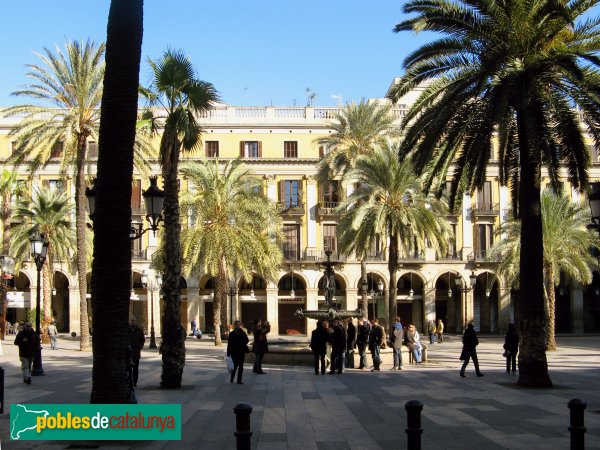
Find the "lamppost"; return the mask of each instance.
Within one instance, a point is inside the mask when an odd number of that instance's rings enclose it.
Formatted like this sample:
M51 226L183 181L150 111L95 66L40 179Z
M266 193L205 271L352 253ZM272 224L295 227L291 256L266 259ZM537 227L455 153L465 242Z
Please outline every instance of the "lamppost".
M29 239L31 247L31 255L36 265L37 271L36 307L36 333L39 338L41 333L40 326L40 295L41 273L42 268L46 259L48 248L48 243L45 239L45 236L36 229ZM34 357L32 372L31 371L32 376L40 376L45 375L42 364L41 343L36 350Z
M473 270L470 276L469 275L469 280L470 286L463 282L462 276L458 276L454 279L456 287L458 291L463 293L464 303L464 326L463 330L466 330L467 324L467 298L466 294L475 287L477 280L477 276Z
M155 276L155 281L150 280L148 284L148 274L144 271L141 276L141 281L144 286L150 291L151 321L150 340L149 349L155 349L157 348L155 336L154 317L154 306L153 293L155 288L158 288L159 292L159 300L160 298L160 290L162 283L162 276L158 271Z
M162 213L164 201L164 191L157 187L157 177L150 177L150 185L147 190L142 193L145 202L146 210L146 218L150 223L150 228L142 229L132 226L130 228L130 240L140 239L142 235L151 230L155 233L158 229L158 225L162 220ZM85 194L88 200L89 212L90 219L94 222L95 212L95 200L97 191L97 187L93 183L92 187L86 188Z
M3 254L0 258L0 303L1 301L0 310L0 339L4 340L6 325L6 312L8 284L8 280L12 278L14 273L15 260L9 256Z
M234 311L233 304L234 298L237 294L237 290L235 288L235 282L231 280L229 291L228 289L227 294L230 298L230 314L229 318L231 323L233 323L233 309Z

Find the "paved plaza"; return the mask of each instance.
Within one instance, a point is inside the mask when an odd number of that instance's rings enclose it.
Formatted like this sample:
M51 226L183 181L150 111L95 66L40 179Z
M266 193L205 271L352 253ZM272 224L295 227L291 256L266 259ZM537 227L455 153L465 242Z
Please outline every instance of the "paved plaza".
M156 351L145 350L142 355L140 378L136 394L140 403L182 403L182 442L64 442L8 441L9 417L7 409L0 419L0 438L3 449L149 448L156 449L235 449L233 406L239 402L249 402L255 408L251 416L252 447L262 450L303 449L406 449L406 421L405 402L414 399L423 402L422 449L569 449L569 413L567 402L574 397L587 401L586 420L586 449L600 448L600 337L558 337L559 351L548 354L555 389L545 390L516 388L516 378L505 374L501 338L480 337L479 356L484 377L476 378L471 364L467 371L468 378L459 378L460 336L449 336L444 343L433 345L426 364L409 366L405 356L404 371L389 371L391 359L387 353L380 373L348 369L343 375L315 376L311 367L270 366L268 354L265 359L266 375L255 375L247 365L243 385L229 384L222 357L225 348L216 348L207 339L187 341L188 354L183 389L164 391L158 388L160 377L160 360ZM60 338L59 350L44 349L45 377L34 377L31 386L23 384L18 364L17 347L12 344L12 335L3 344L2 366L6 372L6 404L23 403L89 403L92 356L77 351L78 342Z

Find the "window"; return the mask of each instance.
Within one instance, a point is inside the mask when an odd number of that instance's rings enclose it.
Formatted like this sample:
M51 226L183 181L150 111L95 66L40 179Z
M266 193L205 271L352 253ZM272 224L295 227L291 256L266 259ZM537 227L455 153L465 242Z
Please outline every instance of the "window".
M206 141L205 144L205 157L210 158L219 157L219 142L217 141Z
M144 211L142 211L141 192L142 192L141 185L141 180L133 180L132 186L131 203L132 214L144 214Z
M475 249L478 256L482 258L486 256L487 251L492 247L493 243L493 224L477 224L475 231Z
M298 207L302 200L302 195L300 189L301 180L285 180L280 183L280 201L283 202L286 208L294 207Z
M491 187L491 182L486 180L482 189L477 189L477 206L482 207L491 207L492 202Z
M62 156L63 150L63 143L61 142L57 142L52 146L51 150L51 154L50 157L53 158L59 158Z
M334 252L337 250L336 225L334 224L324 224L323 227L323 250L326 251L330 250L330 251Z
M285 141L284 144L284 158L298 158L298 142L296 141Z
M43 188L48 190L52 192L57 192L61 193L64 192L64 187L63 180L58 180L54 179L56 180L43 180L42 183Z
M259 141L240 141L240 157L245 158L262 158L262 143Z
M339 189L338 191L339 183L336 179L328 182L326 186L323 188L321 201L323 202L325 207L335 207L339 201Z
M98 147L96 142L94 141L89 141L88 144L88 158L97 158L98 156Z
M142 246L142 239L131 239L131 250L133 259L143 259L142 256L143 251ZM137 223L131 223L131 227L136 229L138 233L141 233L143 226L143 224L135 222Z
M283 224L283 230L284 238L282 252L283 250L284 259L291 260L296 260L300 259L300 229L299 225L287 225Z
M448 250L447 252L449 256L456 256L457 254L456 241L457 243L457 225L453 223L454 224L450 224L451 229L452 231L452 235L449 239L448 244Z

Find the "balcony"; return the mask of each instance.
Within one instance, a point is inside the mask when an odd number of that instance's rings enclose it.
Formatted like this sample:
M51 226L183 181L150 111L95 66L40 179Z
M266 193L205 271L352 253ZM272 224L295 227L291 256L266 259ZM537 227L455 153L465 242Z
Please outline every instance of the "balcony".
M385 261L385 252L377 250L378 251L370 251L366 256L366 261Z
M303 261L310 261L321 262L327 260L327 255L325 254L325 250L305 250L303 256ZM347 261L347 256L336 251L332 251L330 257L331 261Z
M493 261L489 259L488 260L490 251L489 249L484 249L480 250L475 250L467 256L467 260L470 262L495 262Z
M317 204L317 214L321 217L326 217L339 216L343 213L336 211L340 203L341 202L322 201Z
M415 252L405 255L399 255L399 261L400 263L405 262L420 262L425 261L425 253L423 252Z
M135 260L146 260L146 251L144 248L143 250L139 249L132 249L131 253L132 255L132 259Z
M450 251L444 255L437 255L437 260L440 261L462 261L463 257L463 253L462 249L457 251L456 250L452 251Z
M305 207L303 202L299 201L284 201L282 202L277 202L276 205L277 210L282 214L292 216L303 216L305 212Z
M475 207L471 208L471 214L478 216L498 216L500 213L500 207L498 203L478 203Z

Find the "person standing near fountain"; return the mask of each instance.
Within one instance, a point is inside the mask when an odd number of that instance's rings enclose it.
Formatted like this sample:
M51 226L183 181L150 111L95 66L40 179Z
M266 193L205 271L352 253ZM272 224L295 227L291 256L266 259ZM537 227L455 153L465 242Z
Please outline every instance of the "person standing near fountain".
M329 374L336 374L334 373L342 374L344 363L344 355L346 348L346 344L347 338L345 330L341 324L339 319L334 319L333 324L333 328L331 362L331 366Z
M346 353L345 358L346 368L354 368L354 350L356 347L356 328L353 323L351 318L347 320L347 327L346 332L347 330Z
M270 324L265 321L264 323L259 319L254 320L254 327L253 332L254 338L252 351L255 353L255 360L253 370L254 373L261 374L267 373L262 370L262 363L265 353L268 352L268 344L266 335L270 332Z
M367 359L367 350L369 338L370 328L368 321L361 318L358 321L358 326L356 342L358 348L360 361L359 365L359 369L363 369L367 368L368 364Z
M380 371L381 360L380 356L380 352L381 346L383 342L384 331L382 327L378 324L378 319L372 319L372 327L369 336L369 348L372 354L373 363L373 367L372 371Z
M314 356L314 361L315 375L319 375L319 371L323 375L326 373L325 358L327 343L328 333L324 327L322 321L317 321L316 328L312 331L310 345L312 351ZM320 370L319 367L319 362L320 364Z

